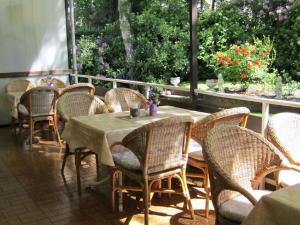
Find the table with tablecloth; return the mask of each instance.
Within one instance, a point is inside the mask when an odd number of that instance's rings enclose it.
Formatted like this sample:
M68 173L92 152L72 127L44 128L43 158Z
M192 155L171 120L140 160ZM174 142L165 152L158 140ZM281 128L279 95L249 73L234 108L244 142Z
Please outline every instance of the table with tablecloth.
M295 185L281 189L262 197L248 216L243 222L242 225L296 225L300 224L300 184Z
M158 115L154 117L149 116L142 111L141 116L130 119L129 112L114 113L91 115L93 116L81 116L72 118L65 126L65 128L62 134L62 138L68 143L71 150L76 148L83 147L89 148L98 153L101 163L110 166L114 166L112 155L110 150L110 146L113 142L122 140L128 133L136 128L154 121L175 116L191 115L194 121L198 120L207 116L207 113L200 112L169 106L161 106L158 110Z

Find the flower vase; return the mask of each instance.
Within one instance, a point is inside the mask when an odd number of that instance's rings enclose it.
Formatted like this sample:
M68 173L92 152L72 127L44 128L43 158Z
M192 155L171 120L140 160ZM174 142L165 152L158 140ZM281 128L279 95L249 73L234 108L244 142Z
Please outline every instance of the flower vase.
M157 116L158 109L156 104L151 104L149 108L150 112L150 116L155 116L153 117Z

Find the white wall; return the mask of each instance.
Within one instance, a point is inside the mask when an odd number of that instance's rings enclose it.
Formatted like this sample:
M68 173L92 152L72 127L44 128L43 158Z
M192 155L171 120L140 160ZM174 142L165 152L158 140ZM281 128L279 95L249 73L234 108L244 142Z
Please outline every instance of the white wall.
M1 78L1 73L26 72L57 70L68 70L68 64L66 29L65 9L64 0L0 0L0 125L8 124L10 120L4 90L6 83L13 78ZM38 78L16 78L14 79L29 79L34 81ZM60 77L66 81L67 77Z
M37 71L58 70L68 69L67 57L66 25L64 0L0 0L1 5L0 8L0 73L11 72Z

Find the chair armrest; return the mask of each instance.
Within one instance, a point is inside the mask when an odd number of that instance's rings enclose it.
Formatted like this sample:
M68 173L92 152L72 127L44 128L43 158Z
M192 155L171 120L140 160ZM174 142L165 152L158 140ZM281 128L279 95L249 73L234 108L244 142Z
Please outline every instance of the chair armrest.
M112 150L112 148L118 145L123 145L122 142L118 141L116 142L114 142L114 143L110 145L110 149Z

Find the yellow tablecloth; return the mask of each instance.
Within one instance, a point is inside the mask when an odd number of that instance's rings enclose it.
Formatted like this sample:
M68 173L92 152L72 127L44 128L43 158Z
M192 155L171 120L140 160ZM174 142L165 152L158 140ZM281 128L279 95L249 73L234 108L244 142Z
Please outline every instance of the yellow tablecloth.
M104 114L100 114L89 116L74 117L67 123L61 137L69 144L71 150L81 147L86 147L97 152L100 158L100 162L109 166L114 166L114 164L109 146L116 141L120 141L132 130L145 124L162 119L178 115L191 115L195 121L209 115L206 113L183 109L170 106L163 106L158 108L158 115L155 117L146 116L146 115L131 119L128 112Z
M241 225L296 225L300 224L300 184L296 185L292 186L281 189L274 192L261 198L260 200Z

